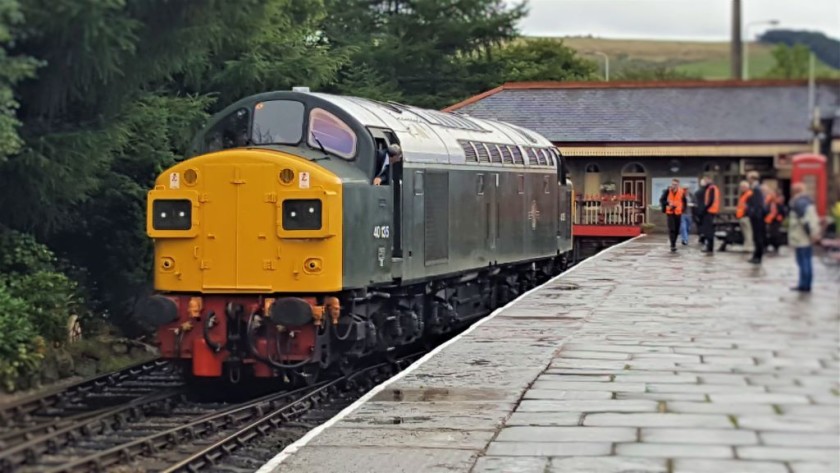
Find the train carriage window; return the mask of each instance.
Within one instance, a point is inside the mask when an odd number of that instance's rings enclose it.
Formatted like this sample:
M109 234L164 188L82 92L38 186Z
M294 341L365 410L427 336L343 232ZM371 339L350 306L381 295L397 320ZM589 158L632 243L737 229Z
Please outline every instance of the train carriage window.
M251 139L254 144L284 144L295 145L300 142L303 134L304 106L301 102L286 100L270 100L272 101L261 102L255 105L254 109L253 128L251 134Z
M222 119L206 132L204 136L204 144L205 152L212 152L231 148L247 146L248 142L248 128L250 115L248 109L242 108L235 111Z
M477 185L476 194L479 195L484 195L485 191L485 178L484 174L477 174Z
M308 139L308 143L315 148L320 148L321 144L327 150L343 158L350 159L355 155L358 141L357 136L347 124L331 113L319 108L315 108L310 112L309 127L310 135Z

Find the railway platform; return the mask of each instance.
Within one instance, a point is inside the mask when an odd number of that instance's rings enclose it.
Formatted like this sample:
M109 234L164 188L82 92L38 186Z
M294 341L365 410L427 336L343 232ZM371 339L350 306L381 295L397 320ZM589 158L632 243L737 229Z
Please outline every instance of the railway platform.
M672 254L663 236L643 236L606 250L493 314L457 338L440 347L272 459L259 472L540 472L803 473L840 471L840 357L840 271L815 260L815 291L806 295L789 291L797 276L791 249L755 268L739 253L702 254L695 243Z

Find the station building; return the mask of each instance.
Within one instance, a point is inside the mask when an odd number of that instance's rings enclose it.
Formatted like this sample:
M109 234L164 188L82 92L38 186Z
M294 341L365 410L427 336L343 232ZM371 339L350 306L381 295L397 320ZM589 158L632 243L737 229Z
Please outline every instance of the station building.
M553 142L567 159L579 206L575 224L619 224L664 223L657 205L662 191L676 177L690 187L695 187L702 173L712 173L723 193L723 212L733 213L737 203L738 185L748 171L757 170L765 181L789 196L792 155L817 150L828 157L829 200L840 199L840 120L835 119L840 111L840 81L818 81L811 95L807 81L755 81L603 82L550 82L508 83L448 107L445 111L505 121L537 131ZM608 202L616 210L612 214L602 212ZM819 116L816 121L811 106L812 100ZM820 133L812 130L815 123L820 124Z

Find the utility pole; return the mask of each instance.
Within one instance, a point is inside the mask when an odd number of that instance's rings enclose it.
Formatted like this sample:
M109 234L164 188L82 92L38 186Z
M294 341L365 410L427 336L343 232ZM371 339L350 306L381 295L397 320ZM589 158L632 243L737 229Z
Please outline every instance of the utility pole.
M731 52L731 72L732 78L738 80L742 79L743 67L742 63L743 59L743 51L741 29L741 11L741 0L732 0L732 17Z

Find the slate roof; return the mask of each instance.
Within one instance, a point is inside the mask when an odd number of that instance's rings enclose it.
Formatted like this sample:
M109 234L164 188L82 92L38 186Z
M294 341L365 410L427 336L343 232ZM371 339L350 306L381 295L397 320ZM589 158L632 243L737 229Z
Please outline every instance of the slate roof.
M802 142L809 139L808 88L806 81L695 81L691 82L618 83L510 83L451 106L445 111L455 111L481 118L490 118L508 122L537 131L553 142L578 143L760 143ZM835 113L840 106L840 80L817 83L816 101L824 115L828 111Z

